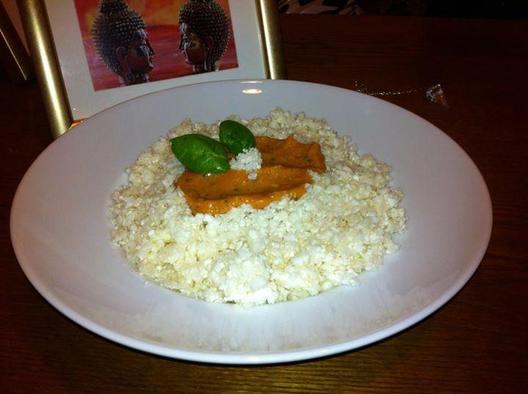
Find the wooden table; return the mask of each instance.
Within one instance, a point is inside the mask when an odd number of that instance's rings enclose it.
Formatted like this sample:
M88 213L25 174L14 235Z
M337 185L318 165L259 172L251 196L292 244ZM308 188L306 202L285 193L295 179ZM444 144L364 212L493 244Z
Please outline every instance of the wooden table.
M1 173L0 212L2 219L0 267L1 287L1 367L0 392L100 393L167 392L352 392L528 392L527 335L526 301L527 297L528 231L528 130L526 96L528 92L528 21L445 20L414 18L311 16L281 16L285 56L290 79L320 82L348 88L360 87L372 93L391 93L384 98L416 113L438 126L462 146L479 167L489 187L494 207L494 227L488 251L473 278L447 305L414 327L372 346L323 359L283 365L252 367L218 366L176 361L138 352L108 341L81 328L50 306L33 288L20 269L10 244L8 224L10 206L17 184L32 161L51 142L36 85L16 86L1 80ZM442 84L450 107L425 100L425 89L438 83Z

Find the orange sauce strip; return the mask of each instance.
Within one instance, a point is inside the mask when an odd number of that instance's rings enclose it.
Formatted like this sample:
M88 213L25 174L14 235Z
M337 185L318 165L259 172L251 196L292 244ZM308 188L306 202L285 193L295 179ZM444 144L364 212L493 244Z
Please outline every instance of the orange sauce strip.
M279 166L262 167L258 172L256 180L248 180L246 171L232 170L220 175L205 175L185 171L175 183L183 192L187 202L193 213L202 213L219 214L227 212L232 208L247 203L256 209L263 208L272 202L287 196L297 199L305 193L305 184L311 182L311 177L306 169L290 168Z
M322 174L326 169L325 160L319 144L315 143L310 143L306 144L298 142L292 135L283 140L259 135L256 139L256 148L260 151L263 162L263 166L272 165L281 165L286 167L303 168L307 168Z

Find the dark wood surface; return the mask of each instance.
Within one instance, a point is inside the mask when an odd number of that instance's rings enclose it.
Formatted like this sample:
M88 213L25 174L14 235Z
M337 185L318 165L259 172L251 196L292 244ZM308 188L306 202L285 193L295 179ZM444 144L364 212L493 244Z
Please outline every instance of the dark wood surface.
M9 240L9 214L11 201L19 181L33 160L51 141L36 85L15 86L3 78L1 82L0 213L1 341L0 392L19 393L42 392L56 393L203 392L466 392L528 392L527 333L527 302L528 226L528 130L526 97L528 93L528 21L459 20L393 17L281 16L282 35L289 78L392 94L381 97L420 115L442 129L465 149L480 169L490 190L494 209L494 226L488 251L473 278L450 302L428 318L406 331L368 347L323 359L291 364L253 367L220 366L177 361L135 351L108 341L78 326L53 308L34 290L19 267ZM425 100L425 89L438 83L444 88L449 108ZM413 92L393 95L408 90Z

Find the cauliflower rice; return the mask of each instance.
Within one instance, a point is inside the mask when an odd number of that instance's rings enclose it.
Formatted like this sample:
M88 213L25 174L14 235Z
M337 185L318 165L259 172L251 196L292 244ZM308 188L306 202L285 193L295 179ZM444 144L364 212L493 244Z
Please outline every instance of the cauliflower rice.
M327 171L321 175L311 171L313 183L308 185L305 194L297 201L285 198L258 210L246 204L221 215L197 214L193 216L180 190L172 184L184 170L171 151L169 139L182 134L199 133L218 138L218 124L207 125L186 120L146 150L128 170L128 182L112 194L112 237L134 269L149 280L192 297L211 302L254 305L300 299L340 285L352 284L361 272L379 267L385 254L395 251L397 246L392 238L405 228L405 212L399 205L403 196L402 192L390 186L390 167L368 154L360 156L346 137L340 136L324 121L276 109L266 117L245 121L235 116L231 118L246 124L255 135L265 135L282 139L293 134L301 143L318 142L326 159Z

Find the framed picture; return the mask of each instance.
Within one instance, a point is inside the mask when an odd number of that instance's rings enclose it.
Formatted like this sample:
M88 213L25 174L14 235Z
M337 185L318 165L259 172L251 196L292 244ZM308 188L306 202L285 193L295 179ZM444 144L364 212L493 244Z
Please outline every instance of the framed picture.
M35 70L43 96L52 132L55 138L60 136L78 122L120 102L145 94L176 86L209 81L235 79L285 79L279 35L277 4L275 0L37 0L19 0L18 4Z

